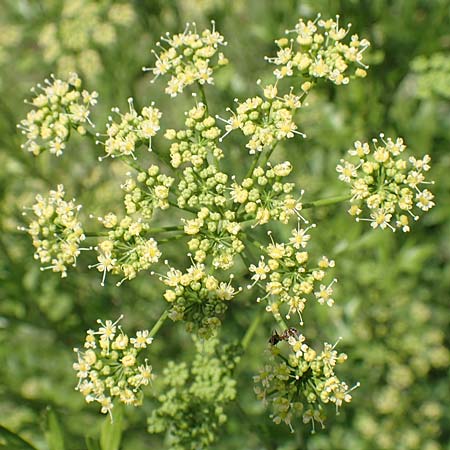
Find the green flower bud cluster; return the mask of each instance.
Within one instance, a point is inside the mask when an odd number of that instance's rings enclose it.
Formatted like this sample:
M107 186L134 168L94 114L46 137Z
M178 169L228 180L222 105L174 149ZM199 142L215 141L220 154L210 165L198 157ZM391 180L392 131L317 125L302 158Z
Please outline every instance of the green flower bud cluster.
M228 200L227 189L228 175L219 171L214 165L210 165L204 168L188 167L183 170L183 175L178 185L179 195L177 201L178 206L182 209L186 207L198 209L199 205L210 207L216 210L224 208Z
M19 228L29 233L32 238L35 249L34 257L39 260L44 264L51 263L46 267L42 267L41 270L51 269L54 272L60 273L62 278L67 276L67 265L75 266L77 257L82 249L79 245L85 238L82 226L77 217L82 206L75 204L75 200L68 201L64 200L65 193L63 185L58 185L56 190L51 190L47 198L40 195L36 195L36 203L30 208L33 214L33 218L29 223L29 228ZM22 214L27 217L27 211Z
M227 45L222 35L215 30L215 22L212 20L212 29L206 29L200 34L197 33L195 26L188 23L183 33L177 34L172 36L168 33L160 39L168 46L167 50L159 41L156 45L162 49L159 55L154 51L152 51L156 58L155 67L151 68L144 67L143 70L152 72L156 77L151 81L153 82L161 75L169 74L171 77L164 92L174 97L183 92L184 88L196 82L201 85L208 84L213 84L214 81L212 76L215 69L221 66L228 64L228 61L222 53L218 52L218 47Z
M357 216L356 221L368 221L373 228L389 228L393 231L398 228L407 233L410 229L408 214L416 221L420 218L412 212L415 206L421 210L426 212L435 205L433 201L434 195L427 189L421 189L421 185L433 184L433 182L425 181L425 174L430 168L431 157L426 154L421 160L410 156L407 160L400 156L406 149L402 139L398 137L395 141L390 138L384 139L384 135L380 134L381 142L373 138L373 151L368 143L355 142L354 147L347 152L355 159L359 159L359 164L343 159L336 169L339 174L339 179L351 185L351 200L352 206L348 212L352 215ZM371 218L363 218L357 217L363 212L361 206L367 206Z
M28 102L33 108L20 123L18 127L28 140L20 146L37 156L44 151L48 150L57 156L61 156L65 147L65 143L69 138L71 130L74 129L83 136L86 132L84 125L88 123L92 124L89 119L90 107L96 104L98 95L95 91L91 93L81 89L82 83L77 74L71 73L67 81L56 79L52 74L51 79L45 79L45 85L38 84L36 88L30 89L35 95L32 101Z
M98 271L103 273L101 285L103 286L107 272L114 274L121 274L124 278L116 284L119 286L126 280L130 280L136 277L138 272L148 269L159 260L161 253L154 238L148 238L146 235L150 227L148 223L144 223L141 219L135 220L128 215L119 221L118 217L113 213L109 213L104 218L100 217L99 220L108 231L108 238L100 242L96 248L98 255L96 264L89 266L89 268L97 268Z
M73 365L79 380L76 390L82 393L88 403L95 401L101 405L101 412L105 414L109 413L112 419L112 412L115 400L127 405L141 406L143 397L143 388L149 384L153 378L152 367L148 365L147 359L139 361L139 353L153 342L153 338L149 336L149 330L138 331L135 337L129 338L117 324L122 319L122 315L117 321L107 320L104 324L101 320L96 321L101 325L97 331L88 329L83 350L73 348L77 355L77 361Z
M226 133L220 138L220 142L232 131L239 128L245 136L249 136L250 140L246 145L250 154L263 151L264 148L273 147L279 142L289 138L293 138L295 134L305 137L305 135L297 130L297 126L294 121L294 115L296 111L301 105L300 97L292 93L286 94L282 97L277 97L278 91L276 86L270 85L264 88L264 99L258 96L250 98L239 104L235 112L228 108L226 109L233 115L228 119L217 117L227 124L225 126Z
M244 250L244 244L240 238L241 226L236 220L236 213L227 209L224 213L214 212L204 206L198 213L195 219L184 220L184 230L187 235L194 236L188 243L189 249L194 252L194 261L201 262L205 261L208 255L212 255L212 267L226 270L232 267L234 262L234 256Z
M256 167L251 175L251 178L245 178L241 184L233 183L232 185L231 196L234 202L243 206L246 219L254 219L258 225L267 223L271 220L278 220L286 225L290 218L295 216L304 220L300 213L302 208L301 197L296 199L290 194L295 187L295 183L289 183L283 182L283 178L287 177L292 171L292 166L289 160L271 167L270 163L265 171L263 167Z
M450 59L448 54L437 52L428 57L424 56L419 56L412 61L411 66L414 73L414 80L416 83L417 96L424 99L431 98L435 96L446 99L450 98Z
M285 317L290 318L292 313L298 313L300 320L300 324L303 325L302 314L309 295L313 294L319 303L330 306L334 305L332 285L338 280L334 279L328 284L317 284L325 278L327 269L334 266L335 262L324 256L319 260L316 266L309 264L309 253L305 250L310 239L308 231L313 225L305 229L293 229L288 243L276 243L269 232L272 243L265 247L260 247L266 255L261 255L259 263L250 265L249 269L252 274L253 284L248 286L249 290L256 284L264 290L265 296L256 300L259 302L267 299L268 304L266 310L271 313L277 318L281 317L280 308L284 305L290 307Z
M155 165L151 165L146 172L139 172L136 177L129 177L121 187L126 194L124 199L124 203L128 216L137 212L144 218L148 220L152 218L153 212L156 207L162 210L168 209L169 205L168 197L170 188L174 182L173 178L161 173L159 167Z
M207 156L210 155L217 159L223 158L223 151L217 145L217 139L220 134L220 129L215 126L216 122L214 118L208 115L206 106L202 103L199 103L185 114L187 117L185 121L186 130L177 131L173 129L168 129L164 135L169 141L174 141L170 147L171 164L175 169L184 163L190 163L197 168L203 165L207 160Z
M229 282L221 282L212 275L208 274L203 264L194 264L184 273L171 267L165 276L161 276L160 280L170 288L165 291L164 299L172 305L169 316L174 321L185 320L187 331L196 333L203 338L210 338L221 325L221 317L228 308L228 302L234 298L242 289L236 290L231 284L234 275L230 275Z
M38 45L42 47L44 60L48 63L57 65L59 74L67 74L67 70L83 72L89 79L98 76L102 69L100 50L112 46L116 43L118 34L127 28L131 27L136 20L136 16L131 5L127 3L114 3L109 0L101 2L89 0L77 0L63 3L62 10L58 11L61 16L45 25L39 35Z
M350 79L350 69L354 70L353 74L358 77L365 77L367 67L363 62L363 52L371 45L367 39L360 39L357 34L352 35L349 45L342 42L347 35L351 25L346 28L339 28L339 16L336 16L336 21L331 19L325 20L319 19L320 14L315 21L304 22L301 18L294 29L285 32L296 34L295 39L282 38L275 41L279 48L276 57L266 57L267 61L278 66L273 73L278 80L286 77L299 76L309 80L317 78L326 78L337 85L348 84Z
M340 406L352 400L351 391L360 385L358 384L350 389L347 384L339 379L334 372L336 365L345 362L348 356L344 353L338 354L334 347L326 342L320 354L306 344L304 335L295 335L290 335L287 341L287 354L283 354L282 350L273 345L271 349L272 359L254 378L254 382L261 385L255 386L255 392L258 398L271 407L272 411L271 417L275 423L285 422L293 432L293 422L298 417L302 418L303 423L312 423L312 431L315 432L315 421L319 422L323 428L325 417L322 404L335 403L337 413Z
M236 382L232 377L232 373L240 358L233 347L218 348L218 338L206 341L195 339L197 351L195 358L190 369L185 363L177 364L170 362L163 372L163 376L159 379L163 393L158 398L160 405L158 409L154 410L148 420L148 432L153 433L167 432L169 450L195 450L209 448L216 440L217 436L227 419L225 411L227 404L236 398Z
M119 156L131 156L136 159L134 152L139 145L144 143L148 145L149 152L151 149L151 138L155 136L160 127L160 119L162 115L158 108L155 108L153 103L148 107L142 108L141 115L137 113L134 107L132 98L128 98L129 112L122 114L118 108L113 108L112 111L120 116L120 122L116 122L110 115L106 133L107 138L104 143L97 141L103 144L105 148L106 156L100 159L110 156L113 158Z

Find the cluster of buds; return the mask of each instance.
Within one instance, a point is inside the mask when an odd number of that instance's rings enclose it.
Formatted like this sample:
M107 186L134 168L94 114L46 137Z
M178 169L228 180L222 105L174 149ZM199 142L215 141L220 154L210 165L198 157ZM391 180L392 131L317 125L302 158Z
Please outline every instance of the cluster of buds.
M355 142L354 147L347 152L353 157L349 160L342 160L337 167L339 179L351 186L351 207L348 212L355 217L357 221L369 221L372 227L384 229L387 227L394 231L398 228L405 232L410 231L410 217L417 221L419 216L412 212L414 207L426 212L434 206L433 195L428 189L423 189L422 185L434 184L425 180L425 172L429 171L431 158L426 154L421 160L411 156L408 159L401 157L406 148L401 138L396 139L386 138L381 134L381 142L374 138L372 147L367 143ZM369 209L370 218L359 217L363 210L361 209L364 205Z
M318 284L325 279L327 269L335 265L334 261L324 256L320 259L315 267L310 264L309 255L306 249L310 236L307 231L316 225L312 225L305 229L298 228L292 230L292 235L288 243L276 243L273 239L270 231L271 244L261 248L266 255L262 255L257 265L251 264L249 269L252 274L252 284L248 286L250 290L256 283L265 293L264 297L256 299L259 302L267 300L266 310L270 312L277 318L281 317L280 307L286 304L289 308L285 318L290 318L292 313L298 313L300 320L300 324L303 324L302 315L308 296L313 294L319 303L331 306L335 303L332 297L335 278L328 284Z
M129 29L136 20L136 15L131 4L125 3L115 3L110 1L102 2L94 2L90 0L79 0L71 2L67 2L57 6L59 17L44 26L39 35L38 43L42 50L44 60L52 65L56 63L59 74L65 74L69 70L82 72L87 78L94 78L101 73L102 66L100 48L113 47L117 39L118 33L125 29ZM51 3L44 5L48 7Z
M224 46L226 43L223 36L215 30L215 24L212 20L212 29L206 29L200 35L196 31L195 24L187 24L183 33L177 34L172 36L168 33L160 39L164 44L158 41L157 45L161 50L159 55L153 50L156 60L155 67L151 68L144 67L143 70L152 72L155 76L152 82L161 75L169 74L171 77L164 92L174 97L183 92L184 88L197 82L201 85L208 84L213 84L213 73L215 69L228 63L228 61L222 53L217 51L220 45ZM169 48L164 48L165 44Z
M164 299L172 305L169 316L174 321L182 321L186 322L187 331L196 333L203 338L210 338L221 325L220 317L224 314L228 307L227 303L239 293L241 289L236 290L231 284L233 278L231 274L228 282L221 282L212 275L207 273L203 264L194 264L184 273L171 267L166 275L159 278L169 287L164 294Z
M236 221L236 213L230 210L223 212L214 212L204 206L198 213L196 218L184 221L184 230L186 234L193 237L188 243L189 249L194 252L194 260L198 262L204 262L208 255L212 255L212 264L214 268L218 268L226 270L232 267L234 262L234 256L244 250L244 245L240 238L241 227L240 223Z
M107 239L100 242L96 248L98 255L96 264L89 266L89 268L97 268L98 271L103 273L101 284L103 287L106 275L109 271L113 274L120 274L124 277L117 284L118 287L126 280L130 280L136 277L137 273L144 270L148 270L153 264L157 263L162 254L159 249L155 239L146 236L149 229L149 225L141 220L133 220L130 216L126 216L119 221L118 217L113 213L109 213L104 217L97 219L109 230Z
M95 91L91 93L81 89L82 83L77 74L72 73L66 81L56 79L52 74L51 79L46 79L44 85L40 84L31 90L36 96L29 103L33 108L20 123L18 127L28 140L20 146L36 156L46 150L57 156L62 155L72 128L82 135L86 134L85 123L93 125L89 120L90 106L96 105L98 95Z
M185 121L186 130L177 131L173 129L168 129L165 134L166 139L173 141L170 147L171 164L175 169L184 163L190 163L195 167L202 166L207 160L207 156L211 155L218 160L223 157L223 152L217 145L217 139L220 134L220 130L216 125L215 119L207 114L207 108L203 103L199 103L185 114L187 117Z
M168 197L170 188L174 182L173 178L161 173L159 167L155 165L151 165L146 172L139 172L134 179L129 173L129 177L121 187L125 194L124 203L128 216L137 212L145 219L151 219L154 209L157 208L164 210L169 207Z
M77 257L83 249L79 246L85 238L82 226L77 217L82 205L76 205L74 200L68 201L64 200L65 193L63 185L58 185L56 190L51 190L47 198L40 195L36 195L36 203L32 206L31 210L34 216L30 222L28 228L20 228L21 230L26 231L31 235L35 249L34 257L39 260L44 264L51 264L40 269L42 270L50 269L54 272L60 273L62 278L67 276L67 266L75 266ZM25 211L24 216L29 215Z
M302 418L303 423L312 423L312 431L315 432L315 421L323 425L325 417L322 404L334 403L338 414L339 406L352 400L351 391L360 385L359 383L352 388L338 378L335 373L335 366L346 361L347 357L345 353L338 353L335 349L337 343L333 346L326 342L320 355L305 343L305 338L302 334L292 333L287 340L287 355L283 354L282 350L275 344L271 346L271 360L253 380L260 385L254 387L257 397L272 408L271 418L278 424L284 421L293 432L293 422L297 415Z
M183 175L178 185L179 194L177 201L179 208L193 208L198 209L199 205L218 208L224 207L228 199L226 193L227 189L228 175L219 171L214 165L210 165L204 168L188 167L183 170Z
M367 66L363 62L363 52L371 45L367 39L360 39L357 34L352 35L349 45L343 42L349 31L351 24L346 28L339 28L339 15L336 19L322 20L319 15L314 21L307 20L306 24L301 18L294 29L286 31L286 34L296 34L295 39L282 38L275 41L279 49L276 57L267 57L266 60L278 66L273 73L278 80L286 77L299 76L307 80L312 80L318 78L325 78L338 85L348 84L351 75L365 78Z
M104 145L106 155L102 159L111 156L112 158L120 156L131 156L136 160L135 151L138 146L142 144L148 145L148 150L151 151L151 140L160 128L160 119L162 115L158 108L155 108L153 102L150 106L142 108L141 114L138 114L134 107L132 98L128 98L129 111L123 114L120 112L119 108L112 108L112 112L116 113L120 118L120 122L115 122L112 116L109 117L109 122L107 125L106 138L105 142L96 141Z
M87 403L98 402L101 406L101 413L110 414L111 418L115 400L127 405L141 406L143 397L143 388L149 384L153 378L152 367L148 365L147 359L139 362L139 353L153 342L148 330L138 331L135 337L129 338L117 324L122 319L122 315L114 324L111 320L102 321L98 320L100 326L97 331L88 329L83 349L74 348L78 358L73 367L79 380L76 390L82 393Z
M301 98L291 92L282 97L278 97L278 90L275 84L264 87L264 98L257 96L246 100L238 105L235 112L229 108L226 109L233 115L228 119L217 117L227 124L225 126L226 133L221 137L221 141L231 132L236 129L240 129L245 136L249 136L250 140L246 145L251 155L262 151L266 148L272 148L279 142L289 138L293 138L296 134L305 137L305 135L297 130L297 126L294 121L294 115L296 111L301 105Z
M245 178L241 184L234 182L231 187L231 196L234 202L245 211L245 220L253 219L258 226L267 223L271 220L277 220L286 224L292 216L306 221L300 214L302 207L301 199L303 192L300 193L300 197L296 199L290 194L295 187L295 183L283 182L283 178L287 177L292 172L292 164L288 161L272 166L268 163L268 168L256 167L249 178Z
M218 434L227 420L226 407L236 396L236 382L233 377L233 371L240 358L235 347L231 346L219 347L219 339L213 338L207 341L200 339L195 339L196 353L194 360L190 368L184 363L177 364L170 362L159 379L164 394L158 396L159 407L153 411L148 420L148 432L153 433L169 432L172 450L191 449L205 449L210 447L215 441Z

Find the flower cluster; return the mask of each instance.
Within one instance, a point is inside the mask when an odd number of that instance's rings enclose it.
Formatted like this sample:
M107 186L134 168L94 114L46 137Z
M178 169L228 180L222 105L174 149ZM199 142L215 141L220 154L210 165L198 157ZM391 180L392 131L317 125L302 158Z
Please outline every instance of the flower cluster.
M326 342L320 354L306 344L304 335L295 333L287 339L288 355L283 355L281 350L274 345L271 349L272 357L270 363L266 365L253 380L261 386L255 386L255 391L259 399L272 407L271 417L275 423L285 422L293 431L293 422L297 415L302 418L303 423L312 423L312 430L315 431L315 422L317 421L324 427L323 422L325 418L322 404L335 403L337 413L341 404L350 402L352 398L350 392L360 384L350 389L348 385L337 377L334 370L336 365L345 362L348 356L344 353L338 354L334 347Z
M169 316L174 321L182 320L186 322L186 327L189 332L194 332L203 338L210 338L221 324L220 319L227 309L228 303L239 293L241 289L236 290L231 284L233 278L232 274L228 282L221 282L212 275L208 274L203 264L194 264L184 273L171 267L165 276L161 276L160 280L170 288L165 291L164 299L172 305Z
M228 210L223 213L212 211L206 207L202 207L195 219L184 220L184 230L186 234L193 237L188 243L189 249L194 252L194 260L198 262L204 262L208 255L212 255L212 264L214 268L219 268L225 270L232 267L234 260L234 256L244 250L244 245L240 237L241 227L240 223L236 221L236 214L232 211Z
M39 259L44 264L50 263L50 265L40 270L50 269L54 272L59 272L63 278L67 276L67 266L75 266L77 257L80 253L80 244L85 238L82 226L77 217L82 205L76 205L74 200L68 201L64 200L65 193L63 185L58 185L56 190L51 190L47 198L40 195L36 195L36 203L32 206L31 210L34 216L30 222L28 228L20 228L24 231L26 231L31 235L35 249L35 259ZM24 211L24 216L29 215Z
M284 305L290 307L285 317L289 319L292 313L297 313L300 319L300 323L303 324L302 314L309 295L313 294L319 303L331 306L335 303L332 297L333 291L333 284L338 280L334 279L328 284L320 284L325 278L327 269L335 265L334 261L323 256L314 267L309 261L309 254L306 250L310 236L307 231L313 226L303 229L293 229L289 241L285 243L276 243L269 232L272 242L266 247L260 247L264 253L257 265L253 264L249 267L252 277L253 284L248 287L252 288L256 283L265 293L264 298L257 298L259 302L267 299L268 304L266 309L276 317L281 315L280 308Z
M159 380L164 393L157 398L160 404L158 409L154 410L148 420L148 432L153 433L168 432L170 448L174 450L199 449L209 448L216 440L216 435L223 426L227 419L225 408L236 396L236 382L232 377L233 370L240 358L235 347L229 346L219 348L217 338L206 341L195 339L197 353L190 369L185 363L176 364L170 361Z
M96 105L98 95L95 91L91 93L81 89L82 83L77 74L72 73L66 81L57 79L52 75L51 79L46 79L44 85L39 84L31 90L36 95L29 104L34 108L27 114L27 118L22 120L18 126L28 140L21 147L37 156L43 151L48 150L57 156L62 155L66 142L70 135L71 130L75 129L81 136L86 133L85 124L90 123L90 106Z
M112 4L110 0L102 2L97 2L90 0L74 0L70 2L64 2L60 14L59 20L54 20L44 26L39 36L38 44L43 48L43 55L45 62L57 64L59 74L67 74L68 70L78 70L90 78L98 76L102 68L101 58L99 50L114 45L117 40L118 33L125 29L129 29L136 20L135 14L131 5L125 2Z
M224 207L228 200L226 193L227 189L228 175L219 171L214 165L210 165L204 168L190 166L184 169L181 179L177 186L180 193L176 202L180 208L194 208L198 210L200 205L210 207L213 209L219 209Z
M207 107L201 102L186 113L187 117L185 123L187 129L178 131L171 129L166 130L165 136L169 141L174 141L170 147L171 164L175 169L184 163L190 163L195 167L203 166L207 160L207 156L210 155L218 160L223 157L223 152L217 145L217 139L220 134L220 130L216 125L215 119L207 114Z
M106 139L104 143L97 141L104 145L106 156L101 159L111 156L113 158L119 156L131 156L136 160L135 151L140 144L147 144L150 152L151 150L151 140L160 128L160 123L161 113L159 109L155 108L153 103L148 107L144 107L139 115L134 108L132 97L128 101L129 107L129 111L123 114L120 111L118 107L111 110L120 117L120 122L115 122L113 117L109 117L109 123L107 124Z
M139 362L139 353L153 342L153 338L149 336L149 330L138 331L135 337L129 338L117 324L122 319L122 315L116 322L107 319L104 323L98 320L100 326L97 331L88 329L83 350L74 347L78 360L73 365L79 380L76 390L82 393L88 403L95 401L101 405L101 412L105 414L109 413L111 417L115 399L126 405L141 406L143 397L143 388L149 384L153 378L152 367L148 365L147 359Z
M347 152L354 158L347 160L343 159L337 167L340 179L351 186L351 200L352 206L349 210L350 215L357 216L357 221L362 220L369 221L372 227L384 229L388 227L393 231L398 228L405 232L410 231L410 221L408 215L415 220L419 218L413 211L414 207L426 212L434 206L433 195L428 189L423 189L422 185L433 184L433 182L425 181L425 174L430 168L431 158L426 154L421 160L413 157L406 159L401 156L406 148L401 137L394 140L380 135L381 142L374 138L372 147L367 143L355 142L354 147ZM370 218L360 218L363 204L367 207L370 214Z
M297 126L294 121L294 115L296 111L301 105L301 98L291 92L282 97L278 97L278 90L276 85L269 85L264 88L264 99L258 96L246 100L238 105L235 112L228 108L227 110L233 115L228 119L219 118L226 123L225 128L226 132L221 138L222 141L228 133L236 129L240 129L245 136L249 136L250 140L246 145L251 155L262 151L266 148L272 148L279 142L289 138L293 138L297 134L305 137L305 135L297 130Z
M371 45L367 39L360 39L357 34L352 35L349 45L343 42L349 31L350 25L346 28L339 28L339 16L336 16L336 21L331 19L323 20L318 18L314 21L309 20L305 23L301 18L294 29L286 32L288 34L292 33L296 35L295 39L282 38L276 41L278 48L277 56L265 59L278 67L273 72L278 80L286 77L299 76L307 80L312 80L318 78L326 78L338 85L348 84L352 69L354 76L365 77L367 67L363 62L363 52Z
M162 254L159 249L155 239L147 236L148 231L150 227L140 219L134 220L131 216L126 216L119 220L115 213L109 213L104 217L100 217L99 221L109 230L107 239L101 241L95 249L98 251L97 263L88 267L94 268L103 273L101 285L104 285L106 275L109 271L113 274L120 274L124 277L117 284L118 287L126 280L130 280L136 277L137 273L143 270L148 270L153 264L157 263Z
M155 165L151 165L146 172L139 172L135 178L128 174L129 177L121 187L126 194L124 198L124 203L128 216L137 212L145 219L151 219L154 209L157 208L164 210L169 207L168 197L170 188L174 182L173 178L161 173L159 167Z
M286 225L291 217L305 220L300 213L302 206L301 200L302 192L299 198L295 198L290 194L295 187L295 183L283 182L283 178L287 177L292 172L292 166L289 160L272 166L268 162L268 168L256 167L249 178L245 178L241 184L234 182L231 187L231 195L233 202L243 207L246 215L244 216L246 220L254 219L258 225L267 223L271 220L278 220Z
M217 51L220 45L224 46L226 43L223 36L215 30L215 24L212 20L212 29L206 29L200 35L197 32L194 25L187 24L183 33L177 34L172 36L168 33L160 39L164 44L158 42L157 46L161 48L159 55L153 51L156 58L155 67L151 68L144 67L143 70L152 72L155 76L153 81L161 75L169 74L171 77L166 87L165 92L173 98L183 91L185 87L191 85L196 82L201 85L208 84L213 84L213 73L215 69L228 63L228 61L222 53ZM164 48L165 43L169 48Z

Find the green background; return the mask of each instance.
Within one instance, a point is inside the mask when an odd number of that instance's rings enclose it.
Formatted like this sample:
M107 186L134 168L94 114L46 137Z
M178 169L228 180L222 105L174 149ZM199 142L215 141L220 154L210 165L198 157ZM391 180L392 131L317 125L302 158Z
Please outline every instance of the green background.
M236 96L241 99L257 93L256 79L269 77L271 69L262 58L275 52L274 40L295 24L297 17L314 18L319 11L326 18L339 13L343 22L353 24L352 30L372 41L366 59L371 66L366 79L352 81L348 86L320 85L298 117L299 129L308 135L307 140L293 139L278 150L278 158L293 161L295 182L306 190L305 201L346 193L337 178L334 166L355 140L370 139L382 132L391 137L402 136L414 155L431 154L436 207L413 226L410 234L373 231L365 224L356 224L342 205L318 209L308 215L320 228L312 235L316 252L336 258L336 274L339 280L334 309L311 307L305 317L305 333L313 343L344 338L339 347L350 356L340 373L349 383L362 382L352 401L336 418L331 412L325 429L312 436L309 427L299 422L293 435L285 425L275 426L254 396L252 377L263 363L264 349L275 323L268 317L258 331L238 371L238 400L228 408L228 419L213 449L339 449L346 450L407 449L450 449L449 341L450 237L450 104L450 2L446 0L299 1L139 0L130 3L136 14L131 26L117 27L115 41L106 47L88 39L79 50L63 45L58 55L49 59L41 36L50 23L57 29L60 41L82 38L81 15L94 3L105 13L114 1L28 0L2 0L0 20L0 301L0 424L30 442L36 449L61 449L57 430L61 428L66 450L85 449L85 435L97 437L103 417L74 390L73 347L81 344L86 329L94 326L97 318L114 318L123 312L126 329L150 328L165 307L160 285L145 274L117 289L112 281L101 289L99 274L84 268L89 258L82 255L79 267L65 279L39 270L29 238L15 229L23 223L22 206L31 205L35 194L61 184L84 205L83 210L99 215L115 207L120 190L118 181L126 172L120 164L96 161L102 150L83 139L73 139L61 159L45 154L36 159L19 148L22 140L15 126L28 112L22 100L30 96L29 88L64 65L64 58L85 50L95 51L98 59L95 74L81 65L78 69L89 90L98 90L101 99L92 116L100 131L112 106L124 108L130 95L140 107L154 100L164 114L163 126L178 127L184 119L180 112L189 108L189 94L172 100L165 94L162 80L151 85L140 67L154 63L150 50L162 33L182 31L186 21L195 21L199 29L213 19L229 43L225 52L231 63L216 76L216 87L205 88L214 113L223 114ZM167 323L152 346L151 363L158 374L170 359L191 361L195 347L180 324ZM150 387L143 408L126 410L123 450L164 449L164 437L146 434L146 418L153 406ZM228 310L221 338L230 341L243 335L256 309L254 299L241 294ZM229 173L241 165L246 152L237 136L227 139L226 159ZM0 433L0 448L25 448L18 440ZM176 261L178 252L175 247L166 256ZM76 12L67 13L70 3Z

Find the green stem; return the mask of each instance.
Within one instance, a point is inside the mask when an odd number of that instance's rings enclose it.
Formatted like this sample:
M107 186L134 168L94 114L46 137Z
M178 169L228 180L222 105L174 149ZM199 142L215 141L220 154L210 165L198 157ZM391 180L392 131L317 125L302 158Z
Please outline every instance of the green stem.
M286 323L282 317L281 315L274 315L274 317L280 327L282 331L284 331L288 329L288 327Z
M253 160L252 164L249 169L247 173L246 174L245 178L250 178L257 164L261 154L261 152L259 152L258 155L253 158Z
M169 313L169 309L166 309L159 318L149 333L149 337L153 337L157 334L159 330L162 326L167 318Z
M145 170L137 164L134 160L130 159L130 157L121 157L120 159L127 165L131 167L137 171L138 172L145 172Z
M168 203L172 206L183 211L186 211L192 213L196 215L198 211L193 209L186 206L182 208L174 201L170 200L168 200Z
M306 209L324 206L327 206L347 201L351 198L351 196L347 194L348 195L344 195L332 197L324 199L316 200L318 201L304 203L302 206L302 209Z
M273 152L277 146L278 142L266 153L266 154L261 163L261 167L265 168L264 167L270 158Z
M86 238L93 238L109 236L107 232L85 232L84 234Z
M181 234L171 236L163 239L158 239L158 244L163 244L169 242L175 241L176 240L181 239L187 235L184 233L179 233Z
M266 310L262 309L256 314L241 341L241 345L244 350L246 350L254 334L258 328L260 324L263 319L265 311Z
M201 98L203 104L205 105L206 109L206 113L209 114L209 110L206 95L203 84L197 83L198 85Z
M164 232L175 231L179 231L183 230L183 226L179 225L180 226L173 226L161 227L151 228L147 230L145 231L150 234L154 234Z

